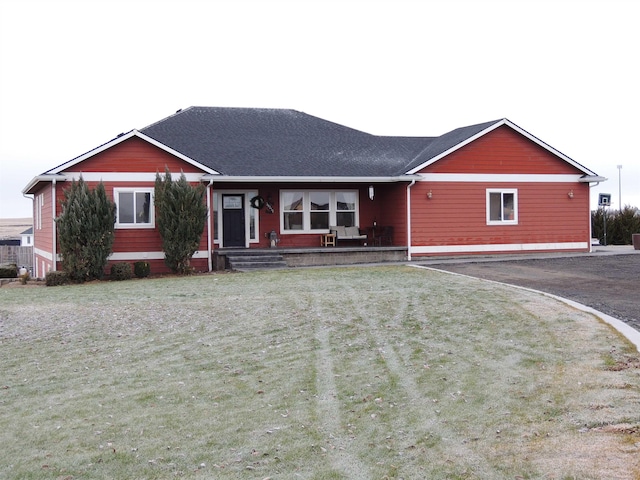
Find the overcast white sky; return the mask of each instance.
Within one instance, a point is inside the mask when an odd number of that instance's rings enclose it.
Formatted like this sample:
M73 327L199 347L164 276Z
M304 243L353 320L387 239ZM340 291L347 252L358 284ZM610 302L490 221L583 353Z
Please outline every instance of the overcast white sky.
M107 0L0 0L0 218L31 216L31 200L23 197L20 190L35 176L113 138L121 132L145 126L191 105L208 106L291 108L376 135L437 136L458 127L505 117L608 180L591 190L594 209L599 192L611 193L614 209L619 205L618 181L621 177L622 204L640 207L639 94L640 1L634 0L440 0L323 0L278 1L274 0Z

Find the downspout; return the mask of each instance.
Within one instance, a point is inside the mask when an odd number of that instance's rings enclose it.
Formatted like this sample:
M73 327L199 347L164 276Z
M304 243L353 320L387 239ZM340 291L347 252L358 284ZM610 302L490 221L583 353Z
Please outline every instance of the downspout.
M37 276L37 268L35 252L36 252L35 243L35 239L36 227L34 219L35 217L35 195L32 197L27 197L27 194L23 193L23 197L32 200L32 226L33 232L32 263L32 274L35 279Z
M207 223L208 233L207 237L208 261L208 269L210 273L213 270L212 259L212 234L213 236L212 227L212 217L213 217L211 209L211 194L213 179L210 179L208 184L206 188L207 192L207 210L208 214Z
M412 260L411 253L412 237L411 233L412 229L411 218L411 194L410 190L412 186L417 182L414 178L407 187L407 242L408 246L407 255L407 260L410 261Z
M52 266L53 271L57 271L57 241L56 220L55 222L56 214L56 178L53 178L52 181L52 240Z

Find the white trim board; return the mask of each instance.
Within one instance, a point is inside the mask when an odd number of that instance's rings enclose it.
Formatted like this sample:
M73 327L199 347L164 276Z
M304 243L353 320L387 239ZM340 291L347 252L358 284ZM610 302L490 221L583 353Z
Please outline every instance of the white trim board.
M420 174L420 181L425 182L454 182L467 183L471 182L494 183L578 183L582 177L581 175L571 174L460 174L438 173L433 173L429 174Z
M563 243L533 243L511 244L487 244L465 245L447 245L425 246L413 246L409 249L411 254L443 254L476 253L514 252L533 251L555 251L568 250L589 249L589 242L565 242Z
M133 261L156 260L161 260L165 258L164 252L160 251L154 252L115 252L111 254L108 258L108 260L113 261ZM195 252L192 258L208 258L207 252L201 250Z
M129 183L138 182L155 182L156 177L156 173L146 172L65 172L64 177L66 181L78 180L81 175L85 182L125 182ZM186 173L184 174L188 182L201 182L203 178L203 173ZM173 172L171 174L173 180L179 179L181 175ZM160 172L161 177L164 179L164 172Z
M50 261L53 261L53 255L51 252L43 250L39 248L34 248L34 254Z

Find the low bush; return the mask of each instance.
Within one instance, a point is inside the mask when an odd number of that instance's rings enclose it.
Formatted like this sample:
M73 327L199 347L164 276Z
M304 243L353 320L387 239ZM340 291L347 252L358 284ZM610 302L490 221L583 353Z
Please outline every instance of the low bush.
M67 273L63 271L48 271L45 276L45 282L46 286L57 286L64 285L69 283L69 277Z
M0 265L0 278L16 278L18 274L18 269L16 264L2 264L4 265Z
M150 266L149 262L143 261L139 261L134 263L134 273L137 278L144 278L149 276L150 274Z
M117 281L128 280L132 278L133 276L131 265L128 263L114 263L111 267L111 274L110 278Z
M28 272L19 275L20 282L22 285L26 285L28 281L29 279L30 281L30 276Z

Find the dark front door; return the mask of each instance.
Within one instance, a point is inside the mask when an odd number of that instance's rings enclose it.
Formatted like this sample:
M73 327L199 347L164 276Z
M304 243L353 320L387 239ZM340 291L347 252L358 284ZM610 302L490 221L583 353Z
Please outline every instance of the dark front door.
M223 247L246 247L245 236L244 194L223 194L222 199Z

